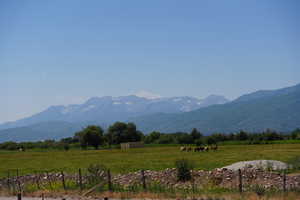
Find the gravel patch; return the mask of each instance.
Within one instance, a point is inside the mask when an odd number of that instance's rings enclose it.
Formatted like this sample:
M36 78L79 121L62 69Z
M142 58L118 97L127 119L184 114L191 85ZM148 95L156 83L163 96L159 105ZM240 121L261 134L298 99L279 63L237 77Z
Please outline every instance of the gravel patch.
M280 161L274 160L254 160L252 161L246 161L238 162L228 166L222 167L224 168L235 171L240 169L249 168L264 169L264 170L268 169L277 170L281 170L288 169L288 164L285 163Z

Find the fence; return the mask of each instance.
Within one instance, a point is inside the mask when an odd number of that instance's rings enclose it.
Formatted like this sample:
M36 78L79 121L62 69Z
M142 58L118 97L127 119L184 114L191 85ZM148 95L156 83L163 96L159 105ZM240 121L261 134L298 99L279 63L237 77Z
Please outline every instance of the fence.
M221 187L240 192L249 191L250 185L257 185L267 189L272 189L275 185L278 190L285 192L289 190L300 190L300 176L291 177L287 177L286 173L270 172L266 172L259 170L239 170L236 172L228 170L222 170L220 169L208 172L199 170L197 171L192 171L192 178L190 182L180 183L176 180L176 169L167 169L163 171L158 171L142 170L133 173L122 175L112 175L110 169L99 169L96 167L93 169L83 169L79 168L76 173L67 173L63 170L57 170L41 171L28 175L21 175L21 171L17 169L7 171L7 177L0 179L0 189L9 191L13 194L20 194L26 192L31 192L39 190L80 190L84 196L94 191L129 191L136 192L140 191L159 192L166 192L183 191L187 193L199 193L205 184L209 183ZM256 182L253 180L264 180L269 179L269 182Z

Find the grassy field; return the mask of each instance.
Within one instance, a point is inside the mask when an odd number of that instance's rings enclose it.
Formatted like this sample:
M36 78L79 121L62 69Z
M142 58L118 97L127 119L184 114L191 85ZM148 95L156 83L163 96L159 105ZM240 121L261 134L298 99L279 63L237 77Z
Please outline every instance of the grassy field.
M110 168L113 173L124 173L144 169L159 170L174 167L175 160L181 158L186 158L194 161L197 169L203 169L207 170L228 165L238 161L260 159L273 159L282 161L286 161L300 154L300 144L270 144L266 145L228 145L220 146L218 151L202 152L180 152L178 146L171 146L149 147L137 149L123 150L116 149L110 150L89 150L83 151L79 150L39 152L35 151L18 152L16 151L0 151L0 176L6 176L8 169L19 169L20 174L32 173L36 171L55 170L62 170L69 172L76 172L80 168L86 168L89 164L96 163L102 164Z

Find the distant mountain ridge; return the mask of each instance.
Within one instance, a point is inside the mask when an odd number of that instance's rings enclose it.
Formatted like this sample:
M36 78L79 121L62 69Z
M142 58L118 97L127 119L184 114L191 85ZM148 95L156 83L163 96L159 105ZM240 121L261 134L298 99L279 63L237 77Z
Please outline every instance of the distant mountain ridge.
M298 91L300 87L300 84L297 84L297 85L289 87L283 88L276 90L261 90L248 94L243 95L235 100L233 101L236 102L243 102L257 99L274 96L281 95L289 94Z
M54 128L56 127L53 122L60 122L65 123L65 127L69 127L72 123L76 128L79 123L85 125L91 123L97 124L102 126L106 126L117 121L127 121L132 118L159 113L180 113L195 110L204 107L216 104L221 104L229 102L226 98L222 96L212 95L202 100L192 97L180 97L160 98L162 97L148 98L132 95L127 96L115 97L108 96L102 97L95 97L91 98L82 104L63 106L62 105L56 106L51 106L47 109L30 117L25 118L12 122L7 123L0 125L0 142L4 138L18 139L18 133L21 129L19 128L26 128L26 132L30 135L30 130L34 130L32 135L38 135L35 130L38 130L40 135L48 136L52 134L43 133L42 129L34 129L34 127L41 123L46 124L52 122ZM65 128L61 124L57 127L61 127L61 136L69 136ZM52 138L57 138L55 131ZM20 133L20 135L24 135L24 133ZM12 137L13 134L16 137Z
M0 131L0 141L36 141L50 139L59 139L65 137L69 137L70 133L74 133L79 130L83 127L81 124L58 121L49 121L47 122L42 122L27 126L5 129Z
M300 84L294 86L275 90L263 90L244 95L230 102L222 96L213 95L201 100L191 97L153 98L145 98L132 95L123 97L95 97L90 99L83 104L78 105L60 106L51 106L46 110L30 117L2 125L0 132L0 142L9 140L18 141L50 139L57 139L72 136L74 132L89 124L102 125L105 129L110 124L116 121L135 122L139 130L147 134L152 131L170 132L185 131L189 131L193 128L196 128L205 134L209 134L217 132L228 133L243 130L254 132L262 131L268 128L283 132L288 132L300 127Z
M258 131L262 131L269 128L279 131L286 132L293 130L300 127L300 84L295 86L277 90L261 91L256 92L242 96L235 100L226 104L220 105L214 105L186 113L176 114L158 114L132 119L142 131L147 132L153 131L155 130L164 132L185 131L189 131L193 128L197 128L207 134L217 132L228 133L243 130L254 132Z

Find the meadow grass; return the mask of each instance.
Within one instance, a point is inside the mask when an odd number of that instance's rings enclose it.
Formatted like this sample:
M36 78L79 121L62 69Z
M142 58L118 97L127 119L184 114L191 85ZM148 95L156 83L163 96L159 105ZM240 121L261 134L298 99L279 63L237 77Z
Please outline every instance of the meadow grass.
M279 160L285 162L300 154L300 144L269 144L265 145L225 145L219 146L219 150L207 152L180 152L179 146L169 146L149 147L125 150L116 149L106 150L73 150L65 151L53 150L45 152L31 151L20 152L16 151L0 151L0 177L7 176L8 169L13 177L15 170L13 169L18 169L20 175L24 174L28 174L50 170L60 171L61 170L72 173L77 172L79 168L86 168L91 164L97 163L102 164L109 168L114 173L126 173L136 171L141 169L160 170L167 168L173 168L177 159L185 158L194 161L196 169L201 169L208 170L229 165L235 162L247 160L266 159Z

